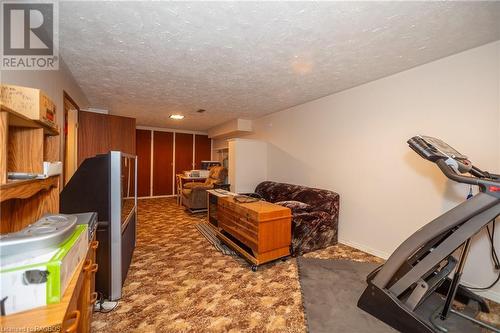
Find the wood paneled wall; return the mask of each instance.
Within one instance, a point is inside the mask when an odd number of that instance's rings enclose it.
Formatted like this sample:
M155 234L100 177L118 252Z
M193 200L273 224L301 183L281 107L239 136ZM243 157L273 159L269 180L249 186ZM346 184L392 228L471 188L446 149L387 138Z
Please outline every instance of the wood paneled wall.
M174 134L170 132L155 131L153 134L153 195L156 196L173 194L173 150Z
M136 129L136 148L138 159L138 196L140 197L169 195L174 194L174 164L175 166L175 173L182 173L183 171L193 169L193 163L197 169L201 167L201 160L209 160L211 157L211 148L212 142L207 135L163 131L144 129ZM153 148L153 153L151 156L151 145ZM174 154L174 141L175 143L175 157Z
M196 134L195 137L195 164L194 169L200 169L201 167L201 161L205 160L209 160L211 159L212 141L207 135L202 135Z
M78 114L78 165L80 165L86 158L109 152L111 150L116 150L131 154L136 154L136 135L135 130L136 122L134 118L123 117L119 116L80 111Z
M175 133L175 174L181 173L186 170L193 170L193 134L181 133Z

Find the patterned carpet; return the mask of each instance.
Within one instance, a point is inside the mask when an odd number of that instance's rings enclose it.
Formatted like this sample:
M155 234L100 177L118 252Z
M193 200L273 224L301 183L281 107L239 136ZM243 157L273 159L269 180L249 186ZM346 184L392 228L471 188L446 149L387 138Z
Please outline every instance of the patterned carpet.
M99 313L94 314L92 326L93 332L257 332L305 332L305 323L297 270L296 260L279 261L259 267L258 272L252 272L247 262L241 259L221 254L196 230L195 225L204 220L205 214L189 215L175 203L175 199L139 199L138 239L133 261L124 286L122 299L115 310L107 314ZM341 244L308 254L305 257L346 259L379 263L380 259Z
M204 220L204 215L189 215L176 205L174 199L149 199L139 200L138 239L133 261L124 286L123 297L115 311L106 314L95 313L92 324L93 332L280 332L305 332L305 324L296 264L296 260L279 261L259 267L258 272L252 272L247 262L241 259L223 255L215 250L195 228L195 224ZM307 255L320 258L349 258L354 260L378 262L377 258L343 245L339 245Z

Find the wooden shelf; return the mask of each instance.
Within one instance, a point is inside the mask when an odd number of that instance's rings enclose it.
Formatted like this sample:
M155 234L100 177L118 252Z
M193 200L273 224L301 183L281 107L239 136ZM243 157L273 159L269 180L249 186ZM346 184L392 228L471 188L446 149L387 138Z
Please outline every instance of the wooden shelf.
M33 120L26 117L2 105L1 110L3 112L7 112L9 115L8 122L9 126L23 127L34 128L44 128L44 134L52 136L60 135L58 129L48 125L40 121Z
M31 197L37 193L43 190L47 190L58 185L59 177L58 175L43 179L17 180L10 180L5 184L0 185L0 189L1 193L0 198L0 202L12 199L26 199Z
M57 125L43 122L29 116L29 112L25 114L12 109L4 104L4 99L0 106L0 202L1 206L0 223L0 234L15 232L21 230L47 213L57 213L59 209L59 177L51 177L47 179L34 180L12 181L7 179L8 172L21 172L39 174L43 173L43 161L59 161L59 138ZM38 99L32 96L18 103L20 109L47 108L43 105L37 106ZM49 100L45 99L45 104L54 104ZM51 116L55 114L46 110ZM46 119L44 115L38 119Z

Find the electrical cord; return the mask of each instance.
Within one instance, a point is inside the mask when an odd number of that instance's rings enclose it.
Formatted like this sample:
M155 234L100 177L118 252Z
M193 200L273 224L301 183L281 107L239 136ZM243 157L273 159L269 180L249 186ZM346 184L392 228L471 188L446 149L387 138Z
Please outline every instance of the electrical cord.
M495 267L496 270L500 270L500 261L497 254L494 243L494 239L495 229L496 224L494 220L492 222L492 231L490 232L489 224L487 227L487 231L491 246L491 253L493 261L494 261Z
M115 303L111 308L107 309L102 305L106 302L104 296L101 292L98 292L99 298L97 302L96 303L96 307L95 305L94 310L95 312L104 313L108 313L112 311L118 306L118 302L108 302L111 303Z
M494 264L495 270L499 270L498 274L495 280L489 285L485 287L478 287L464 286L467 288L473 290L486 290L490 289L497 284L500 280L500 261L498 257L494 242L495 230L496 222L497 221L493 220L489 222L491 223L492 221L492 227L490 232L490 227L488 224L486 227L487 232L489 241L490 241L491 251L491 256Z

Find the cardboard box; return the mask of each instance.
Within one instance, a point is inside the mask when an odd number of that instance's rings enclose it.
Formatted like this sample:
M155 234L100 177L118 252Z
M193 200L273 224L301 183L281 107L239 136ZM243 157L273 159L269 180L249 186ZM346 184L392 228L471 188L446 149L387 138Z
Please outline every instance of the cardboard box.
M0 97L0 104L2 108L30 119L41 123L52 128L57 129L56 110L56 106L48 96L41 90L32 88L10 85L1 85Z
M43 255L33 257L11 264L0 267L0 299L6 298L4 303L5 313L10 314L28 310L34 308L60 302L72 277L75 270L81 261L85 259L88 248L88 238L87 225L78 225L72 236L59 246L59 248Z

